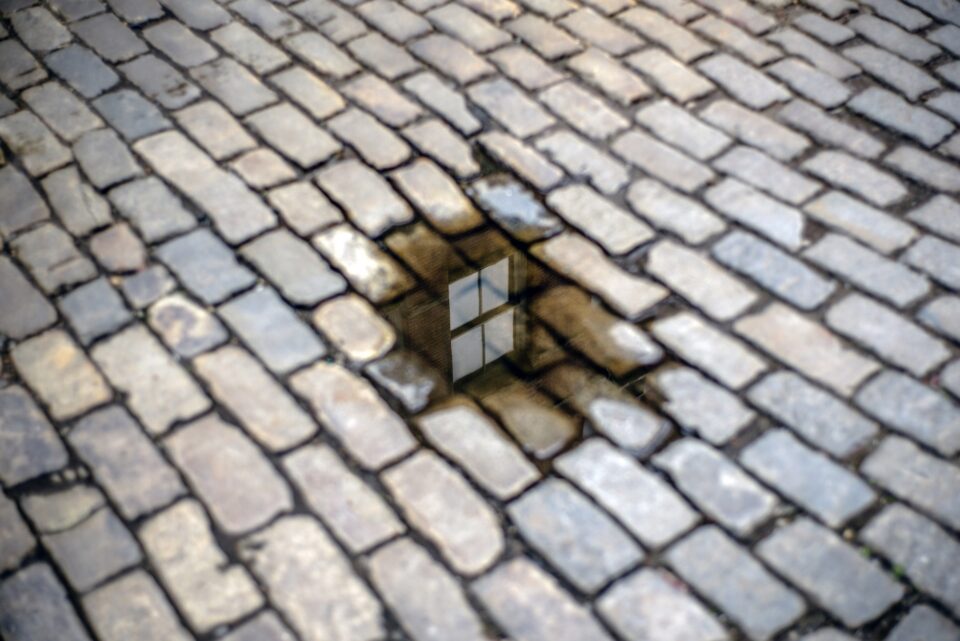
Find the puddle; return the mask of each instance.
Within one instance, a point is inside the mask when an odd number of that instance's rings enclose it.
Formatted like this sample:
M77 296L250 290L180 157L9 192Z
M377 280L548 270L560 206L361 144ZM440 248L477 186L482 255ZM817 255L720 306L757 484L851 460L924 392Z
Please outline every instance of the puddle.
M455 238L444 238L420 223L389 235L384 243L420 280L422 286L380 310L398 331L398 346L420 356L443 382L433 387L441 394L458 393L467 395L501 420L502 424L533 457L545 462L595 431L603 433L625 448L640 454L662 441L668 430L666 422L638 400L638 389L631 387L663 356L658 347L637 327L607 312L600 303L573 287L513 245L501 231L489 225ZM507 186L500 194L506 202L528 207L530 203Z

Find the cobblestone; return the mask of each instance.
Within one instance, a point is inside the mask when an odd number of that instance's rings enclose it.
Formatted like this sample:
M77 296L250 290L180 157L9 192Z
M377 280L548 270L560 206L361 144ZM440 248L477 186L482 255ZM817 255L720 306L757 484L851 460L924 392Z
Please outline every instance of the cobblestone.
M51 639L62 639L66 641L90 641L90 638L68 598L66 592L47 563L35 563L19 571L0 585L0 602L3 606L0 616L0 630L28 641Z

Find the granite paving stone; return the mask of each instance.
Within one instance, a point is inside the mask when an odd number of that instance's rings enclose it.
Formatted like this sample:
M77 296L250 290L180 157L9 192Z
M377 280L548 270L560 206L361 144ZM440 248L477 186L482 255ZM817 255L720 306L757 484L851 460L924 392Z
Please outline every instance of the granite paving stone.
M61 298L59 305L61 312L66 318L82 344L88 345L96 339L114 332L134 318L124 304L119 294L106 278L99 278L73 290Z
M658 181L648 178L643 178L631 184L626 194L627 201L633 211L644 218L656 227L673 233L689 244L696 245L723 231L726 227L725 223L714 213L697 202L672 190Z
M27 104L47 125L68 142L72 142L85 133L102 126L104 122L82 101L61 84L54 80L41 85L33 87L23 92L23 99Z
M240 254L249 261L274 284L285 299L296 305L312 305L343 291L346 285L344 279L328 265L318 253L311 248L309 244L285 230L281 229L264 234L241 248Z
M11 301L0 308L0 333L13 339L22 339L48 327L56 321L57 313L54 307L45 298L27 279L21 270L4 255L0 260L0 300Z
M960 246L940 239L930 235L925 235L908 250L904 257L907 263L929 274L932 279L955 291L960 291Z
M700 118L744 143L761 149L770 156L782 161L788 161L800 154L809 147L810 141L800 133L779 124L770 118L730 100L718 100L713 102L700 113ZM778 112L782 114L796 102L792 102Z
M109 224L112 220L109 204L88 181L83 178L75 165L69 165L48 175L40 182L56 216L72 236L84 236Z
M719 385L715 384L695 370L684 367L674 367L658 370L651 379L651 384L664 398L662 410L685 429L694 432L715 445L722 445L730 441L749 425L757 415L737 397Z
M891 641L904 641L908 639L926 638L935 641L941 640L946 641L960 635L960 629L948 619L929 606L919 605L912 608L907 615L891 632L887 639Z
M19 638L41 641L59 639L66 641L91 641L90 637L68 597L67 592L46 562L32 564L7 578L0 586L0 629L6 634L17 634Z
M0 567L4 572L16 569L27 556L35 550L36 542L32 533L24 521L17 509L16 503L5 495L0 492L0 536Z
M66 287L91 280L97 274L93 263L79 251L71 236L59 227L52 224L44 224L18 237L10 245L34 279L48 294Z
M705 202L725 216L740 223L772 241L791 251L799 250L805 243L804 237L805 223L804 216L800 211L762 193L735 178L726 178L704 192Z
M153 242L165 239L194 228L197 224L195 217L185 208L182 202L166 185L155 176L150 176L145 178L134 180L114 188L108 194L109 200L120 214L131 222L147 242Z
M40 176L69 163L73 156L69 148L63 145L42 121L30 111L22 110L0 119L0 138L14 155L18 156L27 172L32 176Z
M177 293L162 298L151 305L148 310L147 317L149 326L156 332L164 343L180 357L191 358L209 350L226 341L228 336L223 326L214 315L184 295Z
M793 100L777 112L778 119L808 134L818 141L840 147L856 155L867 158L876 158L886 147L872 135L830 115L811 104L800 100Z
M122 576L85 596L82 602L84 611L98 639L105 641L120 641L124 639L135 638L153 641L164 639L171 641L188 641L191 636L180 622L172 606L155 580L143 570L137 570Z
M58 470L68 464L68 454L53 427L23 387L11 386L0 389L0 442L4 446L0 450L0 480L6 486L12 486Z
M9 208L0 219L0 232L5 237L9 237L16 232L26 228L35 223L50 218L50 209L24 174L11 164L0 168L0 194L5 202L10 204Z

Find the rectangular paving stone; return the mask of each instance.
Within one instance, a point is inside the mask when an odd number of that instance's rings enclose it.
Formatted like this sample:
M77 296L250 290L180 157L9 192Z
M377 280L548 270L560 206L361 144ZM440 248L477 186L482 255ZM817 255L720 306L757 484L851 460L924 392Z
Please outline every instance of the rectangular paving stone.
M926 147L933 147L947 137L955 128L949 121L921 107L912 105L895 93L876 87L870 87L847 102L847 108L881 125L903 134L916 140Z
M191 358L210 350L226 341L229 337L224 327L214 315L189 298L179 293L161 297L151 305L147 314L148 323L166 345L178 356L184 358Z
M305 641L325 641L329 639L349 639L357 641L376 641L384 639L381 606L367 587L355 574L347 559L314 519L306 516L293 516L279 520L266 529L247 538L241 544L240 555L266 587L270 599Z
M191 636L182 626L173 608L153 578L142 570L136 570L113 581L84 597L82 601L84 610L98 639L102 641L122 641L134 638L150 641L189 641Z
M202 634L219 626L236 620L257 609L263 604L263 598L253 580L243 567L230 561L218 545L206 515L198 502L188 498L150 518L139 528L139 537L154 568L193 630Z
M383 473L382 479L408 522L439 549L441 555L455 571L468 575L476 575L488 569L504 549L504 540L501 526L493 511L454 469L432 452L422 450L407 460Z
M171 128L171 123L154 104L148 101L136 91L128 89L121 89L102 96L93 102L94 106L113 128L120 132L128 142Z
M319 338L272 289L262 287L255 289L220 306L218 313L231 328L265 364L273 372L281 375L319 359L327 352Z
M396 80L421 68L421 66L410 54L406 48L397 46L377 32L371 32L346 44L353 57L367 67L371 68L388 80Z
M905 590L884 572L877 563L866 559L855 549L834 533L806 518L800 518L777 530L757 546L757 553L774 568L807 594L815 602L836 617L850 628L855 628L877 618L900 599Z
M781 371L769 375L750 388L747 395L751 403L773 416L808 441L832 455L841 459L850 457L872 440L878 431L877 424L863 416L835 397L811 384L796 374L788 371Z
M680 148L689 154L700 160L705 160L716 155L725 149L732 142L728 136L695 117L666 99L661 99L642 108L635 115L636 120L666 142Z
M901 641L912 638L924 638L933 641L947 641L960 635L960 628L953 624L950 619L940 614L929 605L915 605L909 612L893 629L888 637L889 641Z
M224 641L295 641L293 634L282 622L273 610L264 610L264 611L240 625L236 627L223 637Z
M510 81L499 78L472 85L467 92L469 98L487 112L509 132L519 138L525 138L538 133L554 124L556 120L534 101L521 91Z
M306 243L285 230L277 230L259 237L241 248L241 255L248 260L272 282L289 302L296 305L313 305L343 291L346 286L345 280L335 271Z
M67 319L82 344L88 345L95 339L114 332L133 318L125 306L119 293L111 286L106 278L101 278L80 286L61 298L59 304L60 310Z
M340 224L313 237L313 243L330 263L337 268L358 291L375 304L386 302L412 289L414 285L413 279L401 265L372 241L348 224Z
M572 175L588 178L592 186L606 195L613 195L629 181L629 172L625 166L574 133L567 131L559 131L541 136L535 143L536 148L548 156Z
M960 491L960 469L946 461L923 451L909 440L896 436L888 436L861 465L860 470L871 480L904 501L913 505L944 525L956 529L960 523L960 507L955 499Z
M54 640L67 641L90 641L90 637L68 598L67 593L48 564L43 561L30 565L5 579L0 586L0 630L9 635L18 634L17 638L40 641Z
M228 54L260 75L268 73L289 63L290 59L288 55L262 38L253 30L239 22L232 22L210 33L211 40L222 48Z
M10 164L0 169L0 196L9 208L0 221L0 234L7 238L15 233L32 225L37 222L50 218L50 209L30 182L28 178L15 167Z
M664 399L661 409L682 427L715 445L722 445L728 443L757 417L738 397L719 385L712 382L695 370L685 367L666 367L655 371L650 383Z
M757 283L798 308L806 310L815 309L835 291L836 286L834 282L821 276L788 254L747 232L733 231L711 247L711 253L719 262L752 279Z
M874 158L884 151L885 145L870 134L839 119L833 117L812 104L795 98L777 112L776 118L793 128L801 130L820 142L842 148L851 153L866 158ZM776 156L768 148L767 152Z
M888 506L861 530L860 539L902 569L904 573L919 590L932 596L956 614L960 613L960 544L937 524L899 503Z
M812 38L792 28L785 28L777 31L767 36L768 40L780 46L787 52L805 60L815 67L840 80L845 80L862 72L861 68L855 63L836 52L833 48L825 47Z
M100 56L109 62L118 63L148 52L148 48L144 42L112 13L104 13L72 24L71 28L76 35L95 51Z
M328 227L343 220L343 216L339 209L330 202L318 189L308 182L298 182L272 189L268 194L268 201L280 214L284 221L293 231L301 236L307 236L323 228Z
M322 425L338 438L363 467L374 470L400 458L415 449L416 443L403 422L376 393L369 383L340 366L329 363L319 363L293 376L290 382L294 392L306 400Z
M662 46L683 63L689 63L713 51L713 47L704 41L692 32L670 20L658 12L644 7L634 7L618 15L617 19L629 26L650 40Z
M729 92L736 100L753 109L764 109L775 103L787 100L791 97L789 91L756 69L727 54L721 53L699 63L697 69Z
M252 437L270 451L286 450L310 438L317 430L316 425L283 389L277 384L254 358L240 348L228 346L217 351L198 357L194 362L197 373L208 385L214 398L226 407Z
M592 9L582 8L571 13L560 19L557 23L578 38L615 56L621 56L644 45L644 41L636 35ZM621 9L630 6L626 3L622 4Z
M408 46L409 51L419 58L459 84L463 85L493 73L494 67L468 47L456 40L442 34L432 34L415 42Z
M256 142L252 137L228 111L215 101L207 100L186 107L173 114L177 121L200 146L216 160L222 160L256 147Z
M597 607L599 615L628 641L725 641L729 638L727 632L714 616L671 575L663 571L645 568L619 581L600 598ZM670 625L662 623L665 612L669 615Z
M158 249L157 255L177 276L189 291L208 304L215 304L237 292L247 288L255 282L254 274L238 263L229 248L207 229L200 229L167 242Z
M405 142L371 115L359 109L351 108L328 121L327 127L346 144L354 148L361 158L376 169L381 170L397 166L409 158L411 150Z
M254 236L276 224L276 216L257 195L244 185L240 179L219 167L204 153L178 132L170 131L138 141L133 148L161 175L197 204L199 208L212 218L217 229L228 243L238 243Z
M70 162L73 156L70 150L61 143L45 124L30 111L22 110L0 119L0 138L6 145L11 153L19 158L23 166L31 176L41 176Z
M163 4L178 18L190 27L202 31L207 31L226 24L230 19L230 14L212 0L163 0Z
M807 204L805 212L830 226L839 228L883 253L890 253L909 244L917 235L916 230L899 219L867 205L840 192L832 191Z
M505 24L505 28L527 44L547 60L553 60L577 52L582 49L582 45L574 38L551 22L538 16L527 13Z
M939 159L935 156L910 146L902 145L897 148L884 159L884 163L905 175L936 190L954 193L960 190L960 172L953 163L947 162Z
M340 44L368 32L363 22L349 11L328 0L308 0L291 7L291 11L308 23L334 42Z
M595 140L603 140L629 126L629 121L607 105L604 101L592 93L569 81L565 81L545 89L538 94L539 101L544 104L582 134Z
M6 486L13 486L60 469L68 463L68 454L56 431L24 388L17 385L11 385L0 390L0 466L0 480Z
M36 546L36 541L33 534L20 515L15 502L4 494L0 492L0 569L6 572L16 569L26 557L34 551ZM0 621L0 630L5 629Z
M810 320L788 307L779 303L771 303L763 312L740 319L733 328L737 333L759 346L771 355L807 376L829 387L842 396L849 397L860 383L879 369L879 365L845 346L837 337L815 322Z
M405 128L402 132L405 138L424 155L431 158L459 179L464 179L473 177L480 172L480 167L474 158L471 146L455 131L439 119L431 118Z
M229 58L221 58L210 63L191 69L191 76L202 86L225 105L235 115L242 116L276 101L276 94L267 88L252 74L237 62Z
M348 217L364 232L373 236L379 236L392 227L412 220L413 213L410 207L389 185L384 178L362 163L355 160L345 160L329 166L320 171L316 178L317 184L344 208Z
M18 344L10 351L14 366L21 377L47 407L54 420L63 420L75 417L110 400L111 392L107 383L88 358L67 334L61 330L54 329ZM59 447L48 453L59 459ZM43 458L43 449L36 453Z
M629 65L641 73L653 84L666 94L680 102L684 102L704 95L715 89L716 85L706 78L660 49L654 48L649 48L641 52L630 56L625 60Z
M763 65L781 58L782 54L779 49L766 43L740 28L736 24L712 15L706 15L689 25L691 29L695 30L707 38L716 42L722 46L737 53L749 62L756 65ZM718 4L721 10L728 5Z
M649 95L652 91L648 84L614 57L594 48L590 48L567 61L567 66L572 70L584 81L599 90L609 98L623 106L627 106Z
M937 89L941 86L938 81L915 65L886 50L868 45L861 45L847 48L842 53L858 64L868 73L883 82L892 86L911 101L916 102L921 95Z
M542 482L509 505L506 510L523 538L577 588L586 593L593 593L610 580L643 559L642 551L617 524L565 481L551 479Z
M719 217L695 201L674 191L656 180L644 178L632 183L626 194L627 201L633 211L647 220L656 227L674 233L689 244L697 245L724 230L726 225Z
M464 135L469 135L475 133L481 129L481 124L471 112L468 107L465 97L458 91L451 88L432 72L424 71L403 81L402 87L419 98L421 102L428 106L444 120Z
M283 460L283 468L304 497L308 506L331 530L335 537L353 554L361 553L387 540L404 533L405 527L387 503L358 476L349 469L332 449L323 445L307 445L285 456Z
M945 344L931 336L927 332L889 308L861 295L853 293L836 303L829 309L825 318L827 325L836 331L861 344L887 362L905 369L918 377L922 377L949 359L950 353Z
M529 48L521 44L517 44L499 49L488 56L489 60L493 62L502 73L526 89L531 91L544 88L563 79L563 75L554 69L546 60Z
M96 269L93 263L78 250L71 236L60 228L50 223L45 224L19 236L11 243L11 247L41 288L49 294L68 286L88 281L96 275Z
M471 607L456 580L422 548L406 537L381 548L370 559L371 580L403 627L413 638L424 641L440 641L453 638L469 641L482 641L488 637L479 618Z
M579 229L613 255L625 254L655 236L653 230L634 216L613 204L588 187L581 185L572 185L552 191L547 198L547 204L569 223Z
M781 61L769 67L769 71L772 75L786 84L797 93L828 109L838 107L847 101L851 95L849 90L841 81L826 73L798 59L790 58Z
M945 295L937 298L924 306L916 316L923 323L938 333L956 341L960 341L960 298L953 296Z
M344 355L349 362L357 364L364 364L385 355L396 343L396 333L390 323L379 316L374 308L364 298L352 293L328 301L317 308L312 316L312 322L338 352Z
M95 54L83 46L75 44L47 55L44 61L46 65L85 98L94 98L113 86L119 81L119 77L115 71L109 67ZM27 80L31 85L46 77L46 73ZM5 57L15 49L6 42L4 44L8 50ZM16 69L15 65L11 63L11 68ZM27 69L33 68L28 65Z
M911 61L922 64L937 56L941 50L922 37L911 34L890 22L871 15L859 15L848 23L848 27L880 47ZM897 5L919 16L923 15L908 8L901 3L891 3L891 9L895 10ZM874 0L872 3L875 9L879 9L878 14L882 16L885 5Z
M681 312L670 317L657 320L651 327L651 332L655 338L693 365L704 370L725 385L733 389L740 389L766 370L767 366L753 350L692 312ZM738 327L753 316L736 323Z
M695 525L699 520L698 514L666 483L654 474L642 467L631 457L599 438L592 438L557 459L554 464L558 471L607 510L649 549L659 549Z
M67 530L45 535L41 537L44 546L67 579L72 588L79 592L86 592L98 584L141 561L141 554L134 538L109 507L104 507L77 525Z
M130 220L147 242L155 242L194 228L197 223L193 215L187 211L180 200L155 175L126 183L111 190L108 195L111 202L121 215Z
M68 437L70 444L92 470L95 479L111 498L125 519L133 520L168 504L186 491L177 473L165 460L155 446L125 410L118 406L112 406L86 417L71 430Z
M28 89L21 94L24 101L47 125L68 142L72 142L85 133L103 125L103 121L96 115L77 97L63 85L55 81L51 81Z
M105 189L117 183L142 175L142 170L127 147L113 131L106 129L100 129L83 134L74 144L73 151L78 164L92 184L99 189Z
M10 90L16 92L42 81L49 75L32 54L18 42L12 39L6 39L0 43L0 55L5 60L4 68L0 73L0 82Z
M508 134L497 131L482 134L479 138L479 142L484 151L498 164L506 167L521 179L540 191L546 191L558 185L564 178L564 172L548 160L534 149ZM513 228L512 233L522 241L531 241L537 238L527 238L527 233ZM501 208L500 214L508 213ZM491 214L495 215L498 213L495 209ZM474 184L474 190L480 189Z
M614 153L628 162L654 177L684 192L693 193L716 176L710 168L652 137L637 130L632 130L623 134L613 141L611 148Z
M907 263L926 272L936 281L947 287L956 291L960 291L960 248L959 246L929 235L925 235L907 251L904 258Z
M583 639L594 641L612 641L610 637L586 609L565 592L555 580L531 562L521 557L510 561L473 583L470 590L491 614L496 622L511 636L518 637L522 636L531 641L572 641Z
M0 333L14 340L21 340L52 325L57 319L56 310L46 299L27 279L20 269L6 256L1 256L0 261L0 299L8 302L0 308Z
M817 451L807 448L788 432L782 428L768 431L742 451L739 458L741 464L779 492L819 518L830 527L839 528L872 505L877 497L867 484Z
M900 263L886 258L839 234L829 233L803 253L803 257L820 267L835 274L844 280L902 309L924 296L930 290L930 284L926 278Z
M180 420L191 418L210 408L210 402L187 372L172 357L143 325L137 324L98 344L91 352L93 358L109 379L113 387L126 395L126 404L139 419L152 436L164 433Z
M880 207L887 207L901 200L907 195L907 191L896 178L875 168L870 164L839 151L822 151L802 164L804 169L839 188L851 191Z
M139 88L141 92L167 109L178 109L198 99L201 94L200 90L173 67L162 60L151 54L146 54L117 67L129 81Z
M172 61L186 68L191 68L214 60L218 55L218 51L178 20L167 20L148 27L143 31L143 35L149 43L167 55Z
M78 237L84 236L112 222L109 203L83 178L75 165L70 165L46 176L41 183L49 201L57 217L71 235ZM124 150L125 155L129 161L129 153ZM139 167L133 172L140 172Z
M802 598L765 569L747 550L736 543L715 526L704 526L669 549L665 560L681 577L728 616L754 641L766 641L804 615L806 606Z
M359 66L342 50L322 35L312 32L304 32L286 38L283 43L285 48L322 75L328 75L338 79L345 78L359 71Z
M754 529L768 520L780 505L778 498L754 480L719 451L696 439L686 438L673 443L654 457L653 462L657 467L666 471L680 490L710 517L740 537L748 536Z
M209 510L217 526L228 535L240 535L262 526L279 514L292 508L292 499L289 487L258 447L237 428L210 414L187 425L163 441L165 448L188 482Z
M886 371L865 385L855 398L855 402L861 409L893 429L930 447L946 457L954 456L960 449L960 406L950 401L946 395L898 372Z
M773 196L794 205L798 205L819 191L821 184L805 177L759 151L745 146L737 146L712 162L713 167L767 192Z
M757 295L741 281L708 258L682 245L669 240L662 240L652 247L647 254L646 271L666 284L671 290L684 298L697 308L715 320L724 321L738 316L757 301Z
M389 83L374 74L366 73L343 86L343 92L361 107L372 113L381 121L388 126L396 128L402 127L415 120L424 113L420 107L397 90Z
M341 149L340 145L327 133L315 125L301 112L286 103L254 113L245 120L271 146L305 170L327 159Z

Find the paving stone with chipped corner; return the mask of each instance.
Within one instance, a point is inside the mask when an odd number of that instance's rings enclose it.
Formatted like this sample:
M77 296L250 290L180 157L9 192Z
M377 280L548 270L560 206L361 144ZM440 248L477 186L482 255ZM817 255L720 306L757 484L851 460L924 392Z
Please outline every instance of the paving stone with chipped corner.
M348 451L364 468L376 470L406 455L416 448L416 443L403 422L376 393L373 387L363 379L339 365L328 363L319 363L293 376L290 382L294 392L306 400L322 425L341 441Z
M676 421L684 429L693 431L714 445L726 444L751 423L756 416L741 400L722 387L713 383L693 369L682 367L656 371L651 384L664 396L663 411Z
M505 563L472 584L471 591L499 625L511 636L517 637L521 635L531 641L574 641L580 639L590 639L594 641L611 641L610 637L593 617L589 611L567 594L554 578L523 557L519 557Z
M196 501L188 498L153 516L139 528L139 537L154 568L192 629L201 634L223 624L239 619L263 605L263 598L247 571L240 565L232 564L218 545L204 511Z
M938 367L951 356L945 344L930 335L924 330L887 307L869 298L853 293L834 304L828 311L825 318L827 325L836 331L861 344L887 362L905 369L918 377L922 377Z
M16 569L26 557L34 551L36 542L32 533L18 512L15 502L4 494L0 492L0 568L5 572Z
M33 400L22 387L13 385L0 390L0 445L0 480L6 486L13 486L58 470L68 464L68 455L55 430Z
M521 179L541 191L546 191L560 183L564 177L563 171L549 161L534 149L506 133L495 131L482 134L479 139L480 144L485 152L498 164L505 166Z
M704 526L668 550L665 560L682 578L729 617L754 641L764 641L793 623L805 613L806 605L801 597L771 574L743 548L714 526Z
M852 629L878 617L903 596L905 590L882 570L878 564L862 557L859 552L830 531L806 518L801 518L779 529L758 545L756 553L775 569L807 594L814 601Z
M471 576L487 569L504 550L504 540L500 525L494 513L456 471L434 454L422 451L382 475L384 483L395 499L408 522L438 547L443 558L457 571Z
M167 265L181 281L187 289L205 303L215 304L248 287L255 282L255 277L247 268L238 263L229 248L207 229L200 229L162 244L156 253L159 259Z
M483 223L483 218L453 179L428 160L420 159L413 163L391 173L390 177L407 198L434 227L444 234L457 234L472 230Z
M737 536L744 537L771 518L780 505L777 496L763 487L720 452L696 439L686 438L671 444L652 459L656 466L667 471L678 487L685 494L703 511Z
M205 213L211 217L218 232L230 243L242 242L276 225L276 217L257 194L252 191L238 178L215 164L212 159L178 132L171 131L155 135L140 141L133 148L164 178L169 181L198 205Z
M563 130L546 134L535 141L536 148L547 155L571 175L588 179L593 187L602 193L609 196L619 191L629 180L629 172L625 165L615 160L610 156L573 132Z
M110 201L122 216L130 221L149 244L192 229L197 226L197 221L173 192L155 176L149 177L128 182L111 190L108 194Z
M930 289L930 283L925 277L899 262L884 257L841 235L829 233L803 253L803 257L818 266L837 275L842 279L902 309L910 305L927 294Z
M600 616L629 641L725 641L730 637L717 619L671 575L664 571L645 568L616 583L599 601L597 607Z
M629 319L635 319L666 297L666 290L648 280L626 272L606 257L600 249L579 235L567 232L532 247L532 254L562 274L572 279L586 289L598 295L615 310Z
M45 124L30 111L22 110L0 119L0 139L4 142L11 153L19 158L23 166L30 175L36 177L40 176L69 163L73 156L70 150L61 143Z
M308 445L289 454L283 460L283 468L304 496L308 506L332 531L335 537L354 554L362 552L404 533L405 528L388 504L344 464L333 450L323 445Z
M781 303L772 303L760 313L740 319L734 328L737 333L759 346L773 356L811 378L826 385L842 396L849 397L858 385L879 369L879 365L849 348L834 335L818 324Z
M72 142L85 133L103 126L103 121L82 101L61 84L55 81L50 82L25 90L22 95L24 102L55 132L68 142Z
M643 552L614 521L565 481L551 479L541 483L508 505L507 512L518 528L522 537L566 577L572 584L585 593L592 593L612 578L643 559Z
M943 528L898 502L888 506L876 516L861 530L859 538L895 564L903 568L904 573L919 590L932 596L956 614L960 611L960 545ZM927 638L921 635L915 638Z
M943 525L956 529L960 523L960 508L955 500L960 484L960 469L945 460L925 452L909 440L896 436L888 436L860 466L860 471L873 482L908 503L925 512Z
M236 346L227 346L215 352L201 356L194 361L197 374L206 382L213 397L230 411L249 435L271 452L286 450L307 440L316 433L317 427L309 417L252 356Z
M623 449L641 458L645 457L658 447L670 434L672 430L670 423L606 378L586 368L563 362L552 369L540 379L541 385L556 397L562 399L587 419L593 428Z
M23 639L56 639L64 641L90 641L90 637L69 599L66 591L46 561L30 565L5 579L0 585L0 604L4 604L0 612L0 629L13 631Z
M699 515L664 481L638 464L634 459L596 436L555 460L555 467L561 474L605 508L649 549L659 549L695 525L699 520Z
M15 340L20 340L48 327L57 320L57 313L55 309L35 287L31 284L20 270L7 256L1 256L0 261L0 300L7 301L0 309L0 334Z
M134 538L109 507L104 507L73 528L40 537L43 545L67 579L72 588L80 593L85 592L105 580L140 562L141 554Z
M188 641L192 637L182 626L173 608L153 578L142 570L135 570L105 585L83 597L82 602L84 610L92 628L100 641L121 641L134 638L146 641Z
M288 511L292 506L291 490L261 451L238 429L224 422L213 414L186 425L164 441L165 448L188 482L210 511L214 521L222 531L231 535L243 534L263 525L279 514ZM238 470L244 470L242 475L231 474Z
M103 378L80 348L61 330L55 329L20 343L11 352L12 362L22 378L47 406L52 417L57 420L72 418L110 400L110 390Z
M833 528L839 528L872 505L877 497L867 484L820 453L806 447L783 428L766 431L763 436L751 443L740 455L740 463L762 480Z
M691 193L714 179L715 175L710 168L648 135L637 130L631 130L614 140L611 148L615 154L652 176L684 192Z
M313 238L313 243L361 294L376 304L386 302L395 298L413 288L414 282L411 277L400 264L382 250L379 246L347 224L341 224L319 234Z
M863 410L891 428L928 446L947 457L955 455L960 449L960 406L950 401L948 397L935 389L931 389L912 378L898 372L886 371L871 381L856 395L855 402Z
M479 206L509 233L522 241L532 241L551 236L562 230L563 225L560 219L544 207L530 191L515 181L498 176L492 176L472 183L469 193Z
M113 333L133 318L125 306L122 299L106 278L102 277L74 289L59 300L60 309L82 344L88 345L98 338Z
M136 324L100 343L91 352L94 359L115 388L126 395L126 404L152 435L162 434L180 420L191 418L210 408L210 403L194 380L190 376L161 345L159 341L141 324Z
M434 401L444 397L449 393L447 383L438 370L416 353L405 349L393 350L386 356L365 366L364 372L380 390L385 391L388 399L393 401L408 413L415 413L423 410Z
M394 542L377 551L370 559L371 580L399 621L400 625L416 639L424 641L442 641L451 637L468 641L482 641L489 638L480 619L473 610L455 579L422 548L407 537Z
M395 225L408 222L412 219L413 213L408 204L394 192L384 178L357 160L345 160L322 169L316 178L317 184L345 209L347 216L367 234L377 237Z

